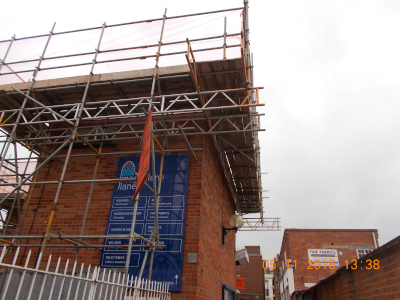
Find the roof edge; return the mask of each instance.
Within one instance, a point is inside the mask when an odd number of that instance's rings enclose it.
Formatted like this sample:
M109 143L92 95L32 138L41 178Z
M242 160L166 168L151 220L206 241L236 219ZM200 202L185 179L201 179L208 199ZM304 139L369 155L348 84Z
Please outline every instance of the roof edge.
M150 68L148 69L144 69L128 71L108 73L98 74L93 74L91 79L91 83L115 80L121 80L137 78L141 78L152 77L154 72L154 68ZM51 87L64 86L87 83L90 75L84 75L82 76L67 77L35 81L33 88L40 88ZM187 73L190 71L188 65L178 65L176 66L160 67L158 72L159 76L172 74ZM12 87L22 90L26 90L30 87L30 82L25 82L21 83L15 83L0 85L0 90L4 90L6 92L13 91Z
M321 232L326 231L333 232L337 231L338 232L372 232L370 231L378 232L378 230L376 229L305 229L291 228L287 228L283 231L307 231L311 232L314 231Z

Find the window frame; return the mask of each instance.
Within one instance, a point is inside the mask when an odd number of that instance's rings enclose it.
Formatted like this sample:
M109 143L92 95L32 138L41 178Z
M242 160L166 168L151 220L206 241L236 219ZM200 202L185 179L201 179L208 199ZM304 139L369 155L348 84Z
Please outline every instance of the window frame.
M222 300L232 300L230 299L226 299L225 296L225 291L231 292L233 297L233 300L237 300L237 296L236 292L232 287L227 284L223 282L222 283Z
M358 259L359 259L368 254L372 252L374 250L372 249L357 249L357 253ZM360 253L361 250L364 253ZM367 251L369 252L366 252Z

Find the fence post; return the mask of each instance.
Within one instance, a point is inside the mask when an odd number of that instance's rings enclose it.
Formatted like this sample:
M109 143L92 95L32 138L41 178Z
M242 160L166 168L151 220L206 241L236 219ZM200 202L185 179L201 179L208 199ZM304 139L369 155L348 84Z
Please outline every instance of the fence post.
M5 287L3 291L3 294L1 299L4 300L8 290L9 284L11 280L13 273L14 269L12 267L9 273L7 278L6 279ZM18 247L13 259L12 266L14 266L16 262L20 248ZM5 246L3 249L3 253L5 250ZM5 276L7 275L5 272ZM3 258L3 255L2 256Z
M99 268L95 267L93 273L90 286L88 300L90 300L94 299L96 283L97 283L97 273L98 269Z

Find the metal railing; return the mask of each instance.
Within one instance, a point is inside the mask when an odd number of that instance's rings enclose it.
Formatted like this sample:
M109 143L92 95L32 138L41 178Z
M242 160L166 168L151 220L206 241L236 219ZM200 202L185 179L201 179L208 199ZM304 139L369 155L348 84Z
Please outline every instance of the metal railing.
M117 270L101 269L97 266L93 268L89 265L85 270L83 262L79 269L76 260L72 269L68 270L69 260L66 261L64 267L61 267L61 256L57 259L55 270L49 270L52 263L52 256L50 255L47 262L45 270L38 269L42 260L41 253L38 257L35 268L29 268L32 250L30 250L23 265L22 261L20 266L16 264L19 254L20 247L14 252L11 265L3 262L8 251L7 247L4 245L0 258L0 277L1 291L0 300L9 299L47 299L86 300L101 299L124 300L154 300L156 299L169 300L171 297L168 284L130 277L123 272L117 272Z

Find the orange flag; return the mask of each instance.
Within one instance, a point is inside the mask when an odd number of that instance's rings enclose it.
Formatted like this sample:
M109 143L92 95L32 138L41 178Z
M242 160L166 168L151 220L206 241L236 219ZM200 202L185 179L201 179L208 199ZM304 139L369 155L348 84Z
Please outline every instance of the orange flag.
M146 175L150 165L150 151L151 127L152 113L152 109L150 109L146 122L142 138L142 146L140 159L139 164L139 169L137 177L137 182L135 192L133 198L135 199L137 195L140 191L146 180Z

